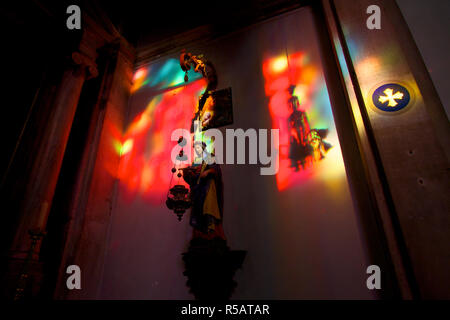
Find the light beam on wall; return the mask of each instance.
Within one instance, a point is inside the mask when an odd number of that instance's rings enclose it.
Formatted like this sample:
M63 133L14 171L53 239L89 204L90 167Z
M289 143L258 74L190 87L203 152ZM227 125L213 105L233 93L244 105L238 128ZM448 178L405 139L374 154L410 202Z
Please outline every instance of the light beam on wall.
M280 191L302 183L308 179L324 179L331 187L335 184L336 178L340 177L346 173L342 161L338 139L334 124L331 107L326 86L320 69L310 59L306 52L297 52L290 55L288 61L285 54L265 60L262 67L265 80L265 92L270 101L268 106L272 122L272 129L279 129L280 137L280 144L279 148L280 162L279 171L276 176L277 186ZM329 134L326 139L334 146L326 155L324 161L316 162L311 158L306 162L305 169L296 172L292 169L289 157L290 130L288 124L288 119L292 112L289 107L288 101L291 96L287 90L291 85L295 86L293 95L298 97L302 110L306 112L311 128L329 128Z
M121 156L118 175L121 182L126 188L126 198L131 201L137 195L146 200L153 203L159 203L166 194L170 184L172 175L171 170L173 166L171 159L171 152L176 143L170 139L173 130L182 128L189 130L191 125L191 121L200 95L206 87L206 81L197 74L191 74L189 83L184 83L184 73L179 66L178 59L168 59L136 70L133 79L132 95L140 95L139 101L145 101L142 106L142 111L131 119L121 139L115 139L113 143L116 150ZM178 183L184 184L183 178Z

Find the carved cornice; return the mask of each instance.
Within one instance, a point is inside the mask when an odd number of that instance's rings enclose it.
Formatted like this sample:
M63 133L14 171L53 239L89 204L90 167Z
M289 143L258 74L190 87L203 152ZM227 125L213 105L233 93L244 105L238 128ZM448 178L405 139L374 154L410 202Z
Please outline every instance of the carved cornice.
M86 79L89 79L97 77L99 73L97 63L97 59L99 55L99 51L109 47L115 47L118 54L122 55L131 64L133 64L135 59L135 50L128 42L125 38L121 36L109 19L102 11L97 9L93 6L83 11L82 28L82 36L78 46L78 50L72 53L71 57L74 63L87 71L86 75Z
M81 51L92 56L93 54L92 49L96 53L98 49L112 43L115 44L119 44L119 52L125 56L131 63L134 63L135 57L135 48L122 36L109 19L102 11L93 7L83 12L84 32L80 46Z

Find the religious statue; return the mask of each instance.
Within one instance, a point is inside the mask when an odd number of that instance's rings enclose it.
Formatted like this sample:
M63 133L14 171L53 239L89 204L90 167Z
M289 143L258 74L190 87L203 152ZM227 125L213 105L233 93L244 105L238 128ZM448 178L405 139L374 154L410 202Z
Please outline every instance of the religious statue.
M214 157L206 149L206 142L194 141L194 161L192 166L183 169L183 177L190 187L190 198L192 203L190 223L194 229L193 234L193 238L201 238L210 240L215 238L219 238L225 240L225 237L222 225L223 209L223 184L220 166L214 162Z
M180 65L183 71L185 71L185 82L189 81L188 80L188 70L190 70L192 65L195 72L200 73L205 78L207 82L207 86L200 98L197 110L192 120L191 131L192 133L194 130L194 124L195 120L200 120L205 128L212 117L211 110L204 111L203 108L206 103L210 108L213 103L212 92L216 89L218 81L216 71L212 63L206 59L203 55L194 55L190 53L183 49L180 55Z
M231 97L231 88L216 90L217 84L217 76L213 65L202 55L194 55L183 50L180 56L180 66L185 73L185 81L188 82L188 71L193 67L194 71L201 73L208 83L200 99L192 121L191 130L195 138L193 145L194 151L193 162L186 168L172 168L172 175L178 171L177 176L184 179L189 186L189 190L182 185L177 185L170 189L166 203L169 209L174 210L180 219L186 208L191 207L190 224L193 228L193 235L187 252L183 253L183 258L185 265L184 275L188 278L187 285L196 298L202 300L212 299L219 300L229 299L237 284L233 279L236 270L241 267L247 251L237 250L232 250L228 247L223 228L223 216L224 198L222 174L220 166L215 163L214 151L208 152L208 146L213 150L213 145L209 146L205 143L202 131L233 123ZM179 137L179 145L184 147L183 138ZM180 158L184 156L183 148L179 153ZM209 143L213 144L215 140L211 139Z

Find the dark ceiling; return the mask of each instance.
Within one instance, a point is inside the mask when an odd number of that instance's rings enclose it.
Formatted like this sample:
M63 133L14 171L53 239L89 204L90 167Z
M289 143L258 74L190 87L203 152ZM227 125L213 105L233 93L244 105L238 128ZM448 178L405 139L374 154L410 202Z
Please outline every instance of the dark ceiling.
M204 0L188 1L140 1L132 0L124 1L94 0L93 2L106 13L119 30L132 44L136 45L141 41L148 43L160 41L164 39L200 26L207 25L212 26L216 32L221 33L229 31L273 16L298 7L307 2L299 0L246 0L208 1Z
M106 15L112 22L123 36L136 47L140 42L150 43L157 42L200 26L209 26L216 33L225 33L236 29L271 17L304 5L315 0L227 0L223 1L217 0L173 1L161 0L157 1L127 0L17 0L1 4L3 17L6 12L14 25L25 19L34 19L40 24L53 24L65 27L65 21L69 15L65 12L69 5L76 4L80 6L81 10L94 10ZM38 20L37 16L42 16Z

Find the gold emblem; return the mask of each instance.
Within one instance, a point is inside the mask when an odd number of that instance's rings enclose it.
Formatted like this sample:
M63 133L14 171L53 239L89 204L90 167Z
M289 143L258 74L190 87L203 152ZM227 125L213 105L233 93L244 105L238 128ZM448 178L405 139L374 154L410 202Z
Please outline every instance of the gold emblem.
M394 95L394 90L390 88L389 88L385 90L384 91L385 96L380 96L379 98L379 102L383 103L383 104L388 101L389 101L388 106L390 107L394 107L398 105L398 102L395 100L402 100L404 96L404 94L400 92L396 92Z

